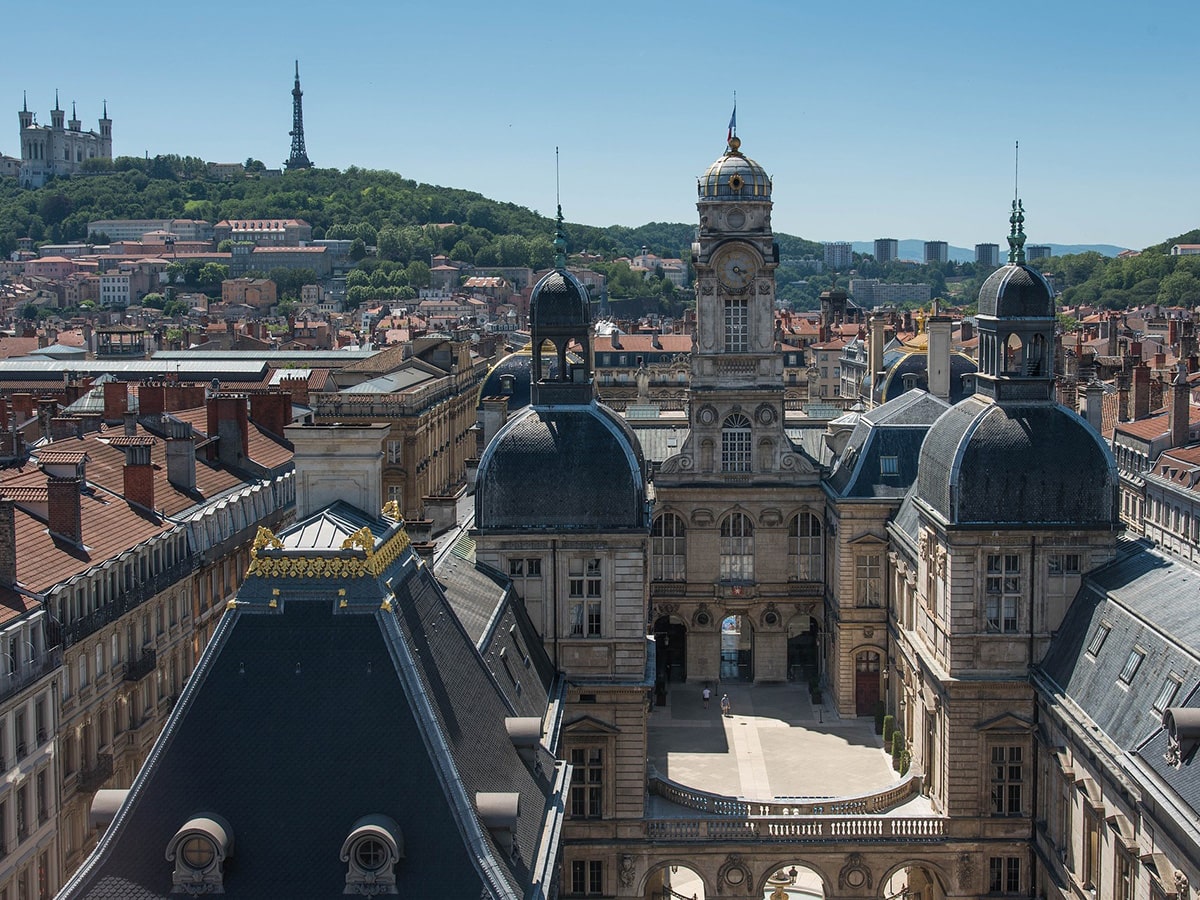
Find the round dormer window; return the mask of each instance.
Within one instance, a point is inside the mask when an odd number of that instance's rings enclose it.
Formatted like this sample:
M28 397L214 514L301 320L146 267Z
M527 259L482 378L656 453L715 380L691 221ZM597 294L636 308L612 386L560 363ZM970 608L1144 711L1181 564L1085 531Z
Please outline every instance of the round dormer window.
M367 837L357 843L354 849L355 861L360 868L368 872L375 872L383 868L388 862L390 858L390 853L381 840L371 837Z
M203 871L209 868L214 862L216 855L215 849L212 843L208 838L199 835L186 838L180 850L181 858L185 865L196 871Z

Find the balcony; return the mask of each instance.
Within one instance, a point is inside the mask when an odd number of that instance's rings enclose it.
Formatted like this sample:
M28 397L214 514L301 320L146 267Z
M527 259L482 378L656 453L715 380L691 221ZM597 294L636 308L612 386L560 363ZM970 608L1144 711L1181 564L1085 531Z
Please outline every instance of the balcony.
M157 661L156 656L156 650L152 648L144 649L139 658L124 664L124 680L128 682L138 682L153 672L156 668Z
M843 842L851 844L894 841L913 842L938 842L947 838L946 820L939 817L908 817L847 815L804 817L782 816L664 819L650 819L645 822L645 835L647 839L659 841L818 842Z
M76 776L76 790L82 793L94 793L107 781L113 776L113 758L111 754L100 753L91 767L81 769Z
M93 612L61 627L62 646L68 647L89 636L167 589L189 575L194 569L194 561L190 558L179 562L156 575L128 588L110 602L101 606Z
M15 694L61 666L62 660L61 648L56 647L41 654L39 658L20 666L13 671L0 676L0 702Z

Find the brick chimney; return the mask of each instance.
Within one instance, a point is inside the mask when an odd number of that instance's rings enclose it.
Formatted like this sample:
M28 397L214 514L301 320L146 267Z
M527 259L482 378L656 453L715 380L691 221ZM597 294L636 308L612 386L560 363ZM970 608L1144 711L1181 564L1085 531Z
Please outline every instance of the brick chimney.
M279 385L281 389L286 390L291 394L292 404L308 406L309 400L308 377L300 376L286 375L280 378Z
M1132 420L1138 420L1150 415L1150 368L1144 364L1139 364L1134 367L1132 374Z
M960 329L960 340L963 344L969 341L974 337L973 325L971 322L964 319L961 324Z
M215 448L209 444L209 461L219 461L222 465L240 467L248 460L248 398L246 394L217 392L210 395L207 404L207 429L209 436L218 438Z
M186 492L194 491L196 484L196 468L195 451L190 424L170 417L164 417L163 424L166 434L166 453L168 481L174 486Z
M48 435L51 441L57 441L80 438L82 434L81 421L74 417L54 417L49 420Z
M290 393L284 390L270 390L250 394L250 419L272 435L282 438L284 433L283 429L292 422L292 398Z
M53 535L58 536L75 544L82 544L81 503L81 494L82 478L49 476L47 480L49 532Z
M869 319L868 373L872 386L872 393L877 387L880 381L877 376L883 369L884 348L886 343L886 322L882 316L874 315Z
M157 416L165 411L166 399L166 386L162 383L144 383L139 386L138 394L139 404L139 416Z
M103 384L104 400L104 407L103 420L109 424L117 424L123 422L123 417L128 408L128 383L121 381L108 381Z
M205 388L203 384L188 382L190 383L173 383L164 386L164 408L158 412L174 412L187 409L194 409L204 405L205 401Z
M1097 433L1101 433L1102 425L1102 414L1103 388L1100 382L1092 380L1085 387L1085 402L1086 406L1085 413L1087 421Z
M1170 442L1170 448L1186 447L1189 442L1190 424L1190 391L1187 379L1187 365L1180 361L1175 378L1170 385L1168 407Z
M0 498L0 586L12 588L16 585L17 558L15 531L15 502L9 498Z
M156 440L152 437L144 435L132 437L121 437L112 439L109 445L122 449L125 454L125 463L123 468L124 494L127 501L152 511L154 510L154 471L151 459L151 450Z

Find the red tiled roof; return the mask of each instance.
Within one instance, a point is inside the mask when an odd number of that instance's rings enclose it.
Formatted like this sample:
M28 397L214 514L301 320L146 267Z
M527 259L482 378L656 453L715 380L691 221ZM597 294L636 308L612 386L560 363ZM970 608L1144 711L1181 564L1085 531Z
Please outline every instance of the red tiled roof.
M653 347L654 335L642 333L632 334L621 333L618 338L621 347L613 346L611 334L596 336L595 352L664 352L687 353L692 350L692 336L684 334L662 334L657 336L661 347Z

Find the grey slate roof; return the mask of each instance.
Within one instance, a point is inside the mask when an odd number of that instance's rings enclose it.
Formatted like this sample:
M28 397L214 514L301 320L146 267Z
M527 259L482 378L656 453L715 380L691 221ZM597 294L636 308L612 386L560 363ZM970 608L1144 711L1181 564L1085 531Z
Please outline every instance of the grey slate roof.
M979 291L977 316L985 316L1022 318L1031 317L1054 317L1054 308L1052 291L1041 273L1027 265L1009 264L996 269L986 280Z
M480 460L476 492L476 524L481 530L562 529L593 531L648 527L644 477L645 463L633 432L621 417L599 403L582 406L529 407L510 419L491 441Z
M92 856L60 896L67 898L170 897L172 867L162 855L179 826L199 812L218 813L230 823L235 837L234 854L225 869L225 893L249 897L342 897L347 873L338 853L353 824L364 814L392 817L402 830L405 854L395 869L401 896L462 898L543 896L550 891L543 860L555 857L565 780L543 749L536 770L520 760L504 729L512 708L426 566L407 548L377 576L338 578L248 576L235 609L226 613L122 809ZM395 532L393 523L369 518L343 503L280 534L286 549L274 554L327 555L340 536L366 522L382 548ZM499 850L473 811L477 791L518 792L521 796L514 860ZM546 691L531 684L526 710L531 716L545 713Z
M544 276L535 286L531 293L529 318L531 330L538 328L587 327L591 319L589 297L587 291L577 278L568 271L556 269Z
M906 391L904 384L906 375L915 375L915 387L928 392L928 357L926 351L915 352L906 348L885 353L883 361L885 372L882 388L882 401L894 400ZM970 395L963 376L977 372L976 363L964 354L955 352L950 355L950 402L955 403Z
M1115 460L1104 442L1078 415L1061 406L1049 404L1022 406L995 403L974 395L950 408L930 429L921 450L918 477L918 497L949 525L1032 527L1058 526L1113 527L1117 521Z

